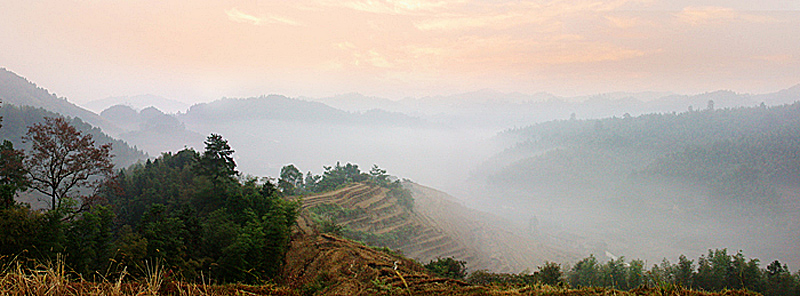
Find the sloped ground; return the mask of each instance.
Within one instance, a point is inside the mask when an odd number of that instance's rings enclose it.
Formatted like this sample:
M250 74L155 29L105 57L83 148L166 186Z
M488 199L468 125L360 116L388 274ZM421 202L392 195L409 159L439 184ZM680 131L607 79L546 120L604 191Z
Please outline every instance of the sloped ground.
M411 192L414 199L414 208L410 209L402 205L397 198L387 194L388 189L368 184L354 184L332 192L304 197L303 202L303 215L299 222L303 229L310 230L312 210L328 207L341 207L335 218L336 224L355 231L369 233L388 238L384 243L378 245L401 251L404 255L424 263L437 258L453 257L467 262L467 267L469 271L484 270L518 273L526 269L533 270L547 260L557 262L564 262L577 260L579 256L551 246L530 236L519 235L519 231L512 231L508 222L488 214L466 208L445 193L407 181L403 186Z
M281 277L286 285L305 294L326 295L404 295L410 293L414 295L484 295L486 288L470 286L462 281L438 278L427 273L424 268L415 262L386 250L374 249L352 241L325 234L314 234L298 233L292 242L283 273ZM393 269L397 261L397 269Z
M477 264L484 265L488 264L485 258L473 250L469 249L456 238L436 226L438 222L419 214L415 207L411 210L401 204L397 198L387 195L388 189L377 186L364 184L354 184L345 188L324 194L305 197L302 202L304 211L298 224L307 231L312 223L309 210L316 207L331 205L337 205L348 211L347 215L336 217L337 224L355 231L370 233L390 238L386 244L380 245L400 251L405 255L421 262L427 262L438 257L453 257Z

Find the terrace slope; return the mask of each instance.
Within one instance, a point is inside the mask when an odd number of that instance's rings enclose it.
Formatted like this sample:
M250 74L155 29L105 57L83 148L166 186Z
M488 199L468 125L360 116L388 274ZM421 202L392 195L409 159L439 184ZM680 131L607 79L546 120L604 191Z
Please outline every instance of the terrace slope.
M437 258L451 257L466 261L469 271L488 270L498 272L520 272L524 270L534 270L546 260L560 262L576 260L578 255L563 251L537 240L532 236L519 235L508 222L488 214L466 208L444 193L410 182L405 182L404 187L410 191L414 200L414 206L410 209L402 204L398 198L388 194L389 190L375 185L356 183L331 192L303 197L303 213L297 224L308 233L322 220L329 219L342 228L343 236L363 240L369 244L398 250L408 257L424 263Z

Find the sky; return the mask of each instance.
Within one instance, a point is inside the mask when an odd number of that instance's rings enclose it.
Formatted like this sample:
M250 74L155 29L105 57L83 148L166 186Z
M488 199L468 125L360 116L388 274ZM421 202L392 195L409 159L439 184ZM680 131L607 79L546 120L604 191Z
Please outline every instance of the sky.
M189 103L209 101L225 97L246 97L270 94L294 96L324 97L353 92L392 99L454 94L484 89L525 93L547 92L565 97L620 91L668 91L691 94L724 89L744 93L762 93L778 91L800 83L800 0L705 0L573 0L569 1L387 0L308 0L286 1L254 0L0 0L0 65L75 103L83 103L112 96L151 94Z

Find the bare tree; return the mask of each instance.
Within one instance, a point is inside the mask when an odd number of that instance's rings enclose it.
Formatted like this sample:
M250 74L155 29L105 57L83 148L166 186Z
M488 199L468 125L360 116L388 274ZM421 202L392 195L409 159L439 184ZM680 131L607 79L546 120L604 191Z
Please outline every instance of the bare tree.
M25 164L31 183L30 187L50 197L50 206L51 210L61 209L65 201L75 201L78 195L76 191L82 188L93 190L112 174L114 165L111 160L111 144L96 146L91 135L82 133L63 118L55 118L45 117L43 123L38 123L31 126L23 140L32 144L32 150L25 159Z

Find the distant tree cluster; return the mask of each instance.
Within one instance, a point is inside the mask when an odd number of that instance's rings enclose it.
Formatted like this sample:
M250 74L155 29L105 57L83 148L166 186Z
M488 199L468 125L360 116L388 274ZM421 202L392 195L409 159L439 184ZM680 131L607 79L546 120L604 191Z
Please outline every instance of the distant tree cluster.
M290 164L283 167L280 172L280 177L278 181L278 187L284 194L291 195L297 195L330 191L351 183L358 182L373 184L390 189L389 194L394 197L399 199L402 204L409 209L413 208L413 199L410 192L402 187L400 180L392 181L386 170L382 169L378 165L373 165L369 172L362 172L357 164L347 163L343 166L338 162L333 166L324 166L324 171L322 175L314 175L310 170L305 176L294 164Z
M458 279L464 279L468 273L466 267L466 261L457 260L452 257L445 258L437 258L436 260L432 260L428 263L423 265L427 270L439 276L447 278Z
M471 273L466 279L466 281L473 284L482 285L498 284L505 285L519 286L539 284L545 284L555 286L564 284L564 275L560 264L546 261L543 265L538 267L538 270L533 273L526 272L522 272L518 274L508 273L494 273L482 270Z
M759 268L759 259L747 259L741 252L730 256L725 249L715 249L700 257L696 262L681 255L675 265L665 259L659 264L652 266L648 271L643 260L634 260L627 262L622 257L601 263L592 255L577 262L563 271L560 264L547 262L534 273L524 272L518 274L496 273L481 270L470 274L465 280L473 284L484 285L494 284L520 286L537 284L558 285L569 285L573 287L601 287L628 290L640 287L663 288L667 289L679 287L713 292L738 289L745 289L769 296L800 295L800 272L792 275L786 265L776 260L768 264L766 268ZM442 276L442 270L458 266L459 261L448 258L435 260L425 266L431 271Z
M623 290L627 290L642 286L659 287L677 286L708 291L721 291L725 289L745 289L761 293L765 295L798 295L800 291L800 273L792 275L785 265L776 260L771 263L764 269L760 268L758 259L747 259L741 252L734 255L728 254L726 249L709 250L708 255L700 256L696 262L681 255L675 265L665 259L661 264L653 265L648 271L643 261L639 260L633 260L627 263L622 257L600 264L594 256L590 256L579 261L565 272L563 280L575 287L610 287Z

